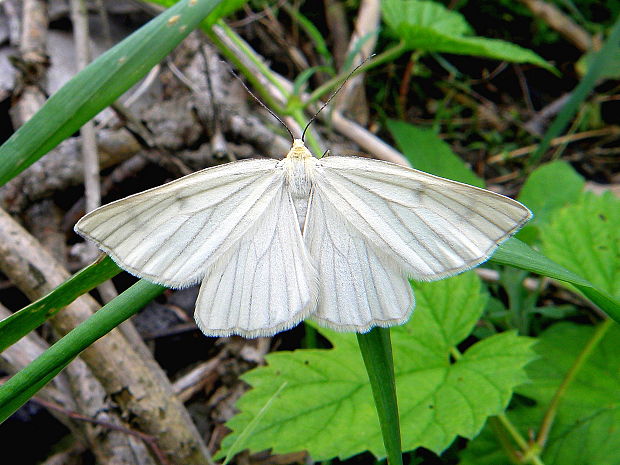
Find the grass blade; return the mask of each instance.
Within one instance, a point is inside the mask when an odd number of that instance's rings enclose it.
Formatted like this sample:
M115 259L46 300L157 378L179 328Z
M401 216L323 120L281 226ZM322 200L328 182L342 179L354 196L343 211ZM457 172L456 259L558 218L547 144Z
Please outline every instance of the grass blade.
M529 163L534 164L540 159L550 146L551 140L558 136L564 131L570 120L575 114L581 104L587 97L595 86L599 78L604 75L605 71L612 62L618 59L620 38L620 17L618 17L605 44L602 48L595 56L588 70L583 78L574 90L571 96L547 131L542 141L535 152L530 156Z
M0 148L0 185L4 184L17 175L79 129L85 123L110 104L146 74L152 67L158 63L196 27L222 0L183 0L152 20L144 26L98 58L80 72L49 99L38 112L17 131Z
M0 322L0 353L25 335L36 328L63 308L68 305L81 295L87 292L106 280L117 274L122 270L107 256L99 260L77 273L48 294L1 321Z
M497 263L509 265L572 284L576 288L617 322L620 323L620 302L606 292L597 288L587 280L561 266L517 239L513 238L500 246L493 256L491 260Z
M163 292L167 288L141 280L103 307L57 342L31 363L7 381L4 385L0 386L0 423L11 415L66 366L82 351L137 312L152 299Z

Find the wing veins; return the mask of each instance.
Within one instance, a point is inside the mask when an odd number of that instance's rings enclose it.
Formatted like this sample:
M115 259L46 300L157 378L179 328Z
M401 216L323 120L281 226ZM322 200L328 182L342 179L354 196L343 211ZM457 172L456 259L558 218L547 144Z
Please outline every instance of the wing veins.
M447 204L429 193L430 192L438 194L460 205L466 209L472 211L470 207L465 203L456 198L447 195L443 192L434 189L426 192L426 195L430 196L443 205L448 208L459 216L462 216L446 205ZM516 221L503 211L477 198L476 201L505 217L512 222ZM369 190L361 185L350 177L345 175L346 172L351 170L342 169L340 173L333 169L331 173L336 174L344 178L348 181L363 189ZM411 209L416 209L416 207L406 203L396 200L392 200L376 192L372 191L376 196L393 203ZM397 187L403 188L403 185L389 180L378 180L372 175L375 174L373 171L364 169L363 172L370 174L371 179ZM504 233L504 228L500 226L492 219L482 213L475 211L475 213L486 221L494 226ZM484 234L480 229L473 224L469 223L480 232ZM499 194L497 194L503 201L504 197ZM410 180L410 181L419 183L419 181ZM407 177L403 176L402 177L409 180ZM453 182L457 184L463 183ZM474 186L469 186L476 189ZM511 200L507 198L505 200Z
M254 201L247 209L247 211L250 211L260 200L260 196L257 196ZM202 264L199 264L192 269L191 273L187 273L192 276L201 268ZM233 244L230 244L227 250L231 249L230 248L241 240L241 238L237 239ZM196 238L200 233L200 229L194 236L192 240ZM221 253L225 253L227 251L225 251ZM251 227L248 229L252 229ZM259 220L256 221L260 221L260 218ZM238 221L237 226L239 223ZM266 188L265 191L267 190Z
M353 211L357 212L360 217L371 229L374 232L380 237L382 236L373 225L370 221L367 220L365 216L360 213L351 203L348 199L343 196L340 196L341 199L346 202ZM408 260L404 257L391 246L388 242L384 241L385 245L392 251L394 255L399 257L402 261L408 262ZM424 262L423 258L414 250L409 247L406 247L422 261L420 262ZM357 195L345 188L351 195L355 196L356 199L360 199ZM337 207L330 201L335 208ZM408 245L404 240L403 242ZM429 269L433 270L429 266ZM380 248L378 251L381 252ZM328 182L331 184L331 182L327 181Z

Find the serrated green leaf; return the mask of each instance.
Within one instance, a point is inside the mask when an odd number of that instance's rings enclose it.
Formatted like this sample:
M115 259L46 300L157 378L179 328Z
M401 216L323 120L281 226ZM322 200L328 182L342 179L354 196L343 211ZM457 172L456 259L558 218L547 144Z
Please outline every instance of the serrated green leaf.
M482 294L480 281L473 272L434 283L416 283L417 308L411 321L403 326L391 328L403 446L404 451L423 446L440 453L458 436L472 437L479 431L488 416L501 412L508 403L514 387L525 380L524 365L532 359L531 340L512 333L499 334L474 344L456 361L450 358L456 354L454 346L469 335L485 306L486 295ZM366 372L353 335L323 329L318 329L335 347L330 350L302 350L274 353L267 356L268 365L247 373L244 378L253 388L240 399L237 406L242 411L227 424L234 432L224 440L221 457L283 382L288 383L245 445L253 451L271 449L278 454L307 449L314 460L324 460L336 457L345 458L369 450L378 457L384 457L385 453Z
M563 161L555 161L542 165L535 169L528 177L520 192L518 200L528 206L534 215L532 219L516 236L522 239L526 236L535 239L538 235L540 226L549 221L552 217L555 211L564 206L577 201L585 184L584 178L574 170L571 165Z
M469 36L472 32L471 28L462 15L457 12L451 11L441 4L429 1L415 0L383 0L382 5L382 12L384 20L399 38L405 41L408 48L427 51L471 55L503 60L520 63L531 63L551 70L553 67L538 55L531 51L501 40Z
M583 194L577 203L572 204L558 211L551 223L541 230L542 245L546 255L566 268L588 278L594 285L620 299L620 201L609 192L599 196L589 192Z
M429 129L419 128L402 121L388 120L387 125L399 148L414 168L436 175L479 187L484 187L484 181L474 174L456 154L451 150L450 146L439 138L435 132Z
M620 326L614 324L609 326L605 335L594 349L561 398L556 416L542 455L542 461L547 465L575 465L592 464L619 465L620 459L617 446L620 442L620 430L617 426L620 422L620 348L617 343L620 336ZM531 382L517 388L517 392L535 401L535 405L531 407L520 406L508 412L509 419L521 432L524 437L538 431L548 405L576 359L602 328L595 328L564 322L555 325L541 335L536 348L541 357L526 368ZM491 430L487 427L480 436L471 442L463 453L460 465L508 465L512 463L505 455Z
M616 321L620 323L620 299L612 296L606 291L595 286L586 279L572 271L562 266L515 238L511 238L502 244L495 252L491 259L492 262L512 266L539 274L572 284L585 296L602 309Z

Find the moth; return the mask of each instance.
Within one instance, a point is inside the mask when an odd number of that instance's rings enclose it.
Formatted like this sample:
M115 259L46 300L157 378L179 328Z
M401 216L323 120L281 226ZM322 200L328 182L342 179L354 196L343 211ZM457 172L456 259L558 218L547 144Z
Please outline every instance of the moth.
M182 288L202 282L194 311L197 324L207 336L241 335L248 338L271 335L292 327L307 317L334 330L365 332L376 326L385 327L402 324L409 318L416 302L408 278L418 281L432 281L458 274L487 260L498 246L531 219L531 212L519 202L495 193L388 162L355 157L329 156L314 158L301 139L295 139L285 159L250 159L208 168L166 184L105 205L79 219L74 231L93 241L121 267L136 276L172 288Z

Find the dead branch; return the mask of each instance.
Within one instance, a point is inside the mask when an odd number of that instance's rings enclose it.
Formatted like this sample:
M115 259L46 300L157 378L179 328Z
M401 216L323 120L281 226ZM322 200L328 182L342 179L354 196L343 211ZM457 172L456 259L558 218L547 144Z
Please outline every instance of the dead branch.
M116 329L85 350L80 356L86 363L127 418L132 418L139 430L156 438L160 448L180 463L191 465L210 463L210 458L207 449L183 405L174 395L169 381L154 360L145 363L142 358L147 353L146 349L138 353ZM68 278L68 274L38 242L6 213L0 209L0 269L30 298L34 300L49 292ZM49 320L57 333L62 336L89 317L98 308L98 304L88 295L84 295Z
M569 16L565 14L556 6L543 0L521 0L530 10L533 14L541 19L558 32L582 51L585 52L592 48L592 38L585 30L571 20Z
M124 424L102 386L93 376L90 370L82 360L77 359L40 391L37 396L45 403L60 406L60 408L49 412L70 429L78 440L93 453L101 465L154 465L155 463L142 443L118 431L103 431L88 424L74 421L62 411L82 412L85 416L96 418L101 421L119 426ZM0 365L4 371L12 374L22 369L43 353L50 346L33 331L0 353ZM0 304L0 318L4 319L12 314ZM71 389L77 384L83 389Z

